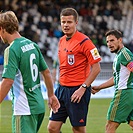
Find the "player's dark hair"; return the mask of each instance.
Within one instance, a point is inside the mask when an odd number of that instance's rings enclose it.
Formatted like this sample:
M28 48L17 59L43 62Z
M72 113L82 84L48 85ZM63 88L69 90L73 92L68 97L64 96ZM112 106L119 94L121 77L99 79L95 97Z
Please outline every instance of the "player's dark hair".
M60 17L63 16L68 16L73 15L76 22L78 19L78 15L77 11L73 8L65 8L61 11L60 16Z
M105 35L106 37L110 35L114 35L117 39L122 38L122 33L118 30L109 30L108 33L107 31Z

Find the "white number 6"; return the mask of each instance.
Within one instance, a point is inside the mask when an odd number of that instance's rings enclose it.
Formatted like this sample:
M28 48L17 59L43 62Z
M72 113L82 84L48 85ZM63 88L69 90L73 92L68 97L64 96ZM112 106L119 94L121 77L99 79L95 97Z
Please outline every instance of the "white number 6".
M35 82L38 76L38 68L36 64L33 64L33 60L36 59L35 54L31 54L30 57L30 65L32 77L33 81Z

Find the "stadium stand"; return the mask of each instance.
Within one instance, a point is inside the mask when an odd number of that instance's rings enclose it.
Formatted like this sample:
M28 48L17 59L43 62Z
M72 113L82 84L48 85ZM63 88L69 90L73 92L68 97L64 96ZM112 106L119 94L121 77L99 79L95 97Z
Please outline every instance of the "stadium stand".
M57 47L59 38L63 35L60 25L59 16L61 9L65 7L74 7L78 11L79 15L79 23L77 28L84 33L89 36L97 47L102 57L101 65L103 70L98 78L106 78L112 74L112 67L110 70L110 65L112 62L114 57L109 51L106 45L104 34L109 29L117 29L123 32L123 40L125 45L133 51L133 1L131 0L82 0L78 1L72 0L20 0L22 1L16 0L3 0L5 1L0 0L0 11L13 10L16 14L20 22L20 31L22 35L36 42L39 46L44 56L48 63L50 68L52 68L52 62L55 58L57 51ZM3 52L6 46L0 42L0 55L3 56ZM105 69L104 66L109 66Z

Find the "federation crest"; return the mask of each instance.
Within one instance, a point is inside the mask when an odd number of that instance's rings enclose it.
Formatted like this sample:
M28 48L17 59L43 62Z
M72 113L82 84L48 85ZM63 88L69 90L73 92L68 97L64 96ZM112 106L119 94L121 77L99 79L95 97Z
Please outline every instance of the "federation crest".
M72 65L76 62L75 61L74 55L70 54L72 55L68 55L68 64L70 65Z

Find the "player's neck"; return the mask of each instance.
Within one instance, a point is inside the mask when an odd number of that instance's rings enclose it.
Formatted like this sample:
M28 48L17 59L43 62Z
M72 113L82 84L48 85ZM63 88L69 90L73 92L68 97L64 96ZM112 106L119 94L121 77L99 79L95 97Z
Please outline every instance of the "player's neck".
M16 32L11 35L10 33L9 37L8 42L10 44L16 39L21 37L21 35L17 32Z

